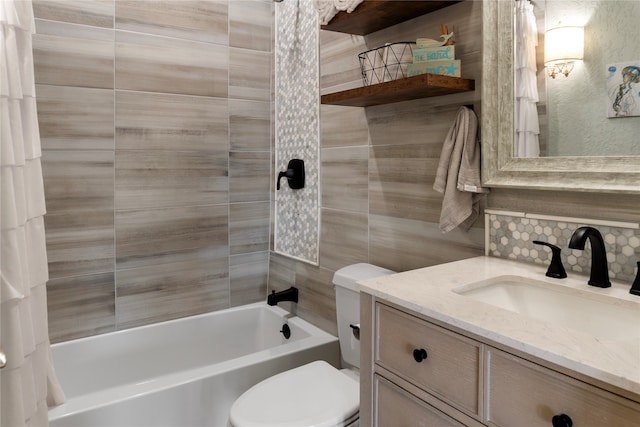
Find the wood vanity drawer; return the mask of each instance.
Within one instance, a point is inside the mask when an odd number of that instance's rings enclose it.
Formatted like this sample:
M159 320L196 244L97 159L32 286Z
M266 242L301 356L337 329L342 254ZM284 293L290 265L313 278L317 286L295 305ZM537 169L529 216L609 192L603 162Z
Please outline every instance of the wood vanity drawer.
M464 427L464 425L456 421L432 406L414 396L392 383L376 375L375 378L375 396L377 396L376 409L374 416L374 426L380 427Z
M640 427L640 404L634 402L540 366L495 349L489 348L487 352L487 404L486 417L489 425L504 427L548 427L552 425L552 418L556 415L565 414L570 417L575 427Z
M478 415L479 401L481 348L479 344L471 340L458 336L439 327L385 305L377 303L376 308L377 329L375 348L375 362L379 365L428 392L446 401L469 414ZM426 359L419 361L413 358L416 351L426 351Z

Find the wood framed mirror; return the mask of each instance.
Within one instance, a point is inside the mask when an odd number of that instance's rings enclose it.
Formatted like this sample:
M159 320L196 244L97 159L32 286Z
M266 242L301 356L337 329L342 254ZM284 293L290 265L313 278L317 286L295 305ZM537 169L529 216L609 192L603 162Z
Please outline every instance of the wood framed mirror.
M515 2L510 0L488 0L483 2L483 60L482 107L483 184L488 187L507 187L557 190L630 193L640 194L640 156L562 157L513 158L514 125L514 12Z

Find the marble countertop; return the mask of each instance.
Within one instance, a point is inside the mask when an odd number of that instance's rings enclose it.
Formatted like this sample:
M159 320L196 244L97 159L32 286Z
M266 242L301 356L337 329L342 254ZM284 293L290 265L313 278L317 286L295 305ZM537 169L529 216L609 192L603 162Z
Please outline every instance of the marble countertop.
M617 283L612 280L612 287L604 289L587 286L588 277L569 272L569 277L565 279L553 279L545 276L546 266L525 263L491 257L477 257L396 274L359 283L360 290L405 308L536 357L640 395L640 323L637 336L622 340L596 338L583 332L532 318L460 295L451 290L461 286L506 275L522 276L557 286L610 296L622 304L640 308L640 297L629 294L631 283Z

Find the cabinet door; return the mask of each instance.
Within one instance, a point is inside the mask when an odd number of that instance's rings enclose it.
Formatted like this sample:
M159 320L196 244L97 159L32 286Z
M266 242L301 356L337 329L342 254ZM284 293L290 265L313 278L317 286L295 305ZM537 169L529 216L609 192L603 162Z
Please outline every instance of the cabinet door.
M379 303L377 309L377 322L376 363L395 373L410 382L468 414L475 416L479 414L480 364L481 349L479 344L415 317ZM416 351L425 353L416 355Z
M375 380L375 391L376 399L374 419L374 426L379 427L464 427L464 425L457 422L440 411L408 393L394 384L376 375Z
M489 348L486 356L488 373L487 390L487 406L486 417L489 425L504 427L552 427L552 417L564 414L569 417L574 427L640 427L640 404L602 390L556 372L495 349Z

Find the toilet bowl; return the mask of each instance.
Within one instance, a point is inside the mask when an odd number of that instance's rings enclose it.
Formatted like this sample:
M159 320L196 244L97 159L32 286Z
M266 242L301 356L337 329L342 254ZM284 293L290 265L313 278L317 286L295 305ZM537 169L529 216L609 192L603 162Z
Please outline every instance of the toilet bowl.
M252 387L240 396L231 407L229 418L229 426L234 427L359 427L359 421L359 344L359 294L356 286L356 282L395 273L390 270L364 263L344 267L336 272L333 279L336 290L336 306L341 355L345 369L338 369L323 361L316 361L281 373L266 379Z
M358 416L359 402L359 384L357 380L346 375L324 361L316 361L309 364L278 374L263 381L245 392L234 404L230 413L230 425L235 427L239 426L282 427L303 427L311 426L318 427L351 426Z

